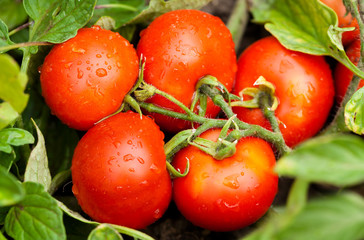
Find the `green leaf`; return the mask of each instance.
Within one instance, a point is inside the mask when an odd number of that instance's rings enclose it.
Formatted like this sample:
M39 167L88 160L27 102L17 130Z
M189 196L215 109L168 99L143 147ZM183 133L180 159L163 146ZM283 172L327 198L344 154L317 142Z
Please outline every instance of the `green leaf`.
M356 91L348 102L345 107L345 112L344 114L345 118L345 122L348 128L355 133L360 135L364 134L364 101L363 103L364 95L364 87Z
M6 24L0 19L0 47L6 46L12 44L12 42L9 37L8 28ZM0 50L0 53L4 52ZM1 10L0 12L1 14Z
M38 140L37 144L31 153L25 170L24 180L25 182L29 181L39 183L44 186L46 191L50 191L49 190L51 183L51 176L50 171L48 167L48 161L45 144L44 138L42 134L37 125L33 122L37 132Z
M30 41L44 41L54 43L61 43L73 37L77 34L78 29L84 26L89 21L92 16L96 0L24 0L24 6L26 11L33 20L35 21L30 34Z
M0 54L0 117L0 129L5 127L15 120L18 116L25 108L29 97L29 95L24 93L27 81L27 75L21 72L20 71L19 67L15 60L6 54Z
M23 199L25 194L22 186L20 182L10 173L4 167L0 166L0 207L9 206L14 204L18 202Z
M167 1L161 0L150 0L148 8L144 9L141 13L127 23L127 24L148 23L152 21L155 18L167 12L180 9L199 9L209 3L212 0L171 0Z
M93 230L88 237L88 240L121 240L123 239L121 235L111 226L108 224L101 224Z
M13 238L19 240L37 240L42 239L53 240L59 240L66 239L66 235L62 218L62 211L58 206L56 200L47 193L42 185L32 182L23 183L26 193L24 199L15 206L11 208L5 220L5 229L7 234Z
M0 0L1 11L0 12L0 19L2 19L10 29L12 29L23 23L27 20L27 15L25 11L23 6L22 1L7 0Z
M305 142L297 147L294 151L284 156L277 162L276 171L279 175L301 178L308 181L317 182L321 182L343 187L350 186L364 182L364 140L358 136L341 134L333 134L331 135L326 135L314 138Z
M305 207L294 219L286 230L281 233L279 239L293 239L297 240L318 239L343 240L350 240L363 239L364 235L364 199L356 194L350 193L345 193L314 200L308 203Z
M11 146L22 146L20 145L30 144L34 143L34 138L28 131L18 128L6 128L1 130L0 131L0 151L10 154L13 150Z
M356 74L364 79L364 73L357 68L348 58L341 43L341 35L343 30L338 28L338 21L337 16L334 11L322 3L318 0L253 0L252 12L254 17L254 21L261 23L265 23L265 28L280 41L280 43L290 50L298 51L314 55L326 55L331 56L343 64L350 69Z
M128 235L137 239L144 240L153 240L153 238L144 233L137 230L122 226L110 224L113 228L119 232L119 233ZM78 220L84 223L90 224L98 226L100 223L93 221L88 220L86 219L81 215L77 212L71 210L63 203L59 201L57 201L58 205L68 216Z
M129 21L134 18L139 14L146 8L145 4L145 0L122 0L124 1L116 0L98 0L94 15L91 20L92 25L102 17L105 16L111 17L115 22L114 29L117 29L124 25Z
M307 203L303 209L293 216L288 212L284 212L280 215L276 215L270 218L262 227L248 235L244 240L269 240L273 239L288 240L326 239L335 240L350 240L363 239L364 235L364 199L353 193L341 193L337 195L315 199Z

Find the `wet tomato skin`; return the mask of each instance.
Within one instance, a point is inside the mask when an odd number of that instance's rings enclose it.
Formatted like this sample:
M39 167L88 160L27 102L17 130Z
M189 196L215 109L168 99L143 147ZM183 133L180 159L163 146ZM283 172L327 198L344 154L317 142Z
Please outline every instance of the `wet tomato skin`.
M116 111L121 105L125 95L131 88L136 80L138 75L138 58L135 50L131 44L117 33L107 30L102 29L98 26L94 26L90 28L80 29L75 37L63 43L54 46L48 55L47 55L41 68L40 80L41 80L42 93L47 104L55 115L64 123L70 127L80 130L86 130L93 126L96 122Z
M254 86L254 82L261 76L274 85L276 90L275 93L279 101L278 108L274 111L276 116L280 122L280 129L287 145L293 147L299 143L313 136L322 128L325 123L333 104L334 96L334 87L331 70L325 60L322 56L315 56L292 51L285 48L273 37L269 36L255 42L244 51L239 58L238 63L238 69L235 86L233 91L236 95L245 88ZM271 128L269 122L264 117L260 109L252 109L237 107L233 110L238 116L238 118L248 123L260 125L268 129Z
M329 7L334 10L338 17L338 26L342 28L354 27L356 28L352 31L348 31L343 33L342 36L342 41L343 45L347 45L349 44L356 39L358 39L360 34L359 27L357 20L350 14L352 13L348 13L342 0L322 0L320 1Z
M347 68L342 64L341 63L337 63L337 64L334 71L334 76L336 96L336 101L337 103L341 103L344 97L350 83L353 77L353 75L352 71ZM354 41L346 48L346 53L350 60L352 62L356 65L358 64L360 57L360 39L358 39ZM364 82L362 79L359 84L358 88L360 88L364 86Z
M213 75L230 90L232 89L236 71L236 57L233 40L229 31L222 21L218 18L209 14L196 10L175 10L167 13L155 19L145 30L141 32L141 38L137 47L137 52L139 56L143 56L146 60L145 65L144 77L145 81L170 94L187 106L190 107L196 84L199 79L206 75ZM156 121L161 127L161 129L171 132L176 132L183 129L191 127L191 123L181 120L175 119L157 114L152 114ZM154 96L149 101L159 106L175 111L182 112L179 107L162 97L158 96ZM213 117L217 115L219 109L209 99L206 116Z
M275 164L275 156L269 144L261 139L252 137L240 139L236 146L236 155L222 160L217 160L193 146L188 146L177 153L173 161L173 165L181 171L185 170L187 158L190 162L190 171L186 177L178 178L174 179L173 188L173 198L179 210L189 221L198 226L214 231L231 231L239 229L249 225L255 222L264 215L271 205L277 192L278 186L278 177L273 171ZM203 138L216 141L220 130L214 129L200 135Z
M92 219L101 222L117 224L138 229L144 228L161 217L170 203L172 192L172 186L170 177L166 167L166 159L163 147L163 134L153 120L145 116L141 119L139 113L127 112L115 115L101 122L86 132L76 147L72 162L72 169L73 192L82 208Z

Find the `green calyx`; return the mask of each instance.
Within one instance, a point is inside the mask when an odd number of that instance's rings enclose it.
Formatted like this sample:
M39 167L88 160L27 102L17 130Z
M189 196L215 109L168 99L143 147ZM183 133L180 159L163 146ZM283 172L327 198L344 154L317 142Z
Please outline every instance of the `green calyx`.
M258 87L252 87L246 88L239 92L239 97L240 95L241 100L237 101L233 101L230 105L234 107L259 108L261 105L262 99L268 97L269 101L269 109L273 111L277 109L279 103L278 99L275 95L275 86L264 78L263 76L260 76L253 85ZM249 96L252 98L249 100L244 100L243 97L245 95Z

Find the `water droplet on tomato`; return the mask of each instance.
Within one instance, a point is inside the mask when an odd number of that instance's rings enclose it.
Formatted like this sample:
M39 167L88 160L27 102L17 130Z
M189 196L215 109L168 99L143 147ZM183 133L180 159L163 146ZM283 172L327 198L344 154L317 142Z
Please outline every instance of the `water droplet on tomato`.
M123 160L126 161L130 161L135 159L135 157L131 154L126 154L128 155L124 155Z
M116 62L116 66L119 68L121 68L121 63L120 62Z
M92 68L88 67L85 69L89 70Z
M107 54L107 56L106 54L107 58L111 58L112 56L112 54Z
M74 47L70 50L72 50L72 52L84 54L86 51L86 50L82 48L78 48Z
M63 66L67 69L70 69L71 65L72 67L73 62L68 62L70 63L67 63Z
M107 75L107 71L103 68L98 68L96 71L96 75L99 77L105 77Z
M135 172L135 170L136 169L132 168L127 169L130 171L128 172Z
M128 145L132 145L132 140L128 140L127 143Z
M82 61L78 61L77 64L77 65L81 65L82 63Z
M156 209L153 214L153 216L155 219L159 219L162 215L162 213L160 209Z
M88 64L90 64L90 61L88 60L85 62Z
M153 162L150 167L150 170L155 173L158 174L161 172L161 169L158 168L158 166L156 166Z
M101 58L102 57L101 54L96 54L97 59L98 58Z
M143 181L139 184L142 186L148 186L149 184L150 183L146 180Z
M110 65L106 68L109 70L113 69L112 68Z
M209 174L207 172L203 172L202 175L201 175L203 179L209 178Z
M77 69L77 73L78 71L77 78L81 79L82 78L84 74L83 71L78 68Z
M224 178L223 183L226 186L233 189L237 189L241 186L240 185L237 178L238 178L240 174L234 174L230 175Z
M242 175L240 176L244 176L245 173L243 172L239 173Z
M79 190L77 186L75 185L73 185L72 190L73 194L77 196L79 194Z
M144 164L145 162L143 158L139 157L137 159L139 163Z

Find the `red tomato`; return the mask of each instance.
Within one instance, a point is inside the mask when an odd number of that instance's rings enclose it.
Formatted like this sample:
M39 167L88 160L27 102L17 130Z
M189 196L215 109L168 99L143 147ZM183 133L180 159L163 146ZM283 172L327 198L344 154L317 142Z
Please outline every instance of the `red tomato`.
M349 44L354 40L359 38L359 34L360 34L358 23L356 19L349 13L348 14L342 0L321 0L322 4L323 3L335 11L338 17L338 26L344 28L351 27L355 27L355 30L346 32L345 31L342 35L342 39L343 45L345 45Z
M231 231L239 229L249 225L255 222L264 215L271 205L277 192L278 184L278 178L273 169L275 165L275 156L269 144L260 138L241 138L236 146L236 153L231 157L221 160L217 160L193 146L188 146L177 153L173 161L173 165L182 172L185 170L187 159L190 161L190 170L186 177L178 178L174 179L173 188L173 198L180 212L190 221L194 224L203 228L215 231ZM201 137L211 140L216 141L220 131L218 128L204 133Z
M353 73L350 70L340 63L338 63L335 69L334 74L335 85L336 95L336 99L337 103L341 103L342 100L353 77ZM356 65L358 64L360 57L360 39L357 39L349 45L347 49L346 48L346 53L351 61L352 62ZM364 86L364 82L362 79L359 84L359 88L360 88Z
M164 136L152 119L144 116L140 118L139 114L128 112L115 115L101 122L89 130L79 142L75 150L72 163L73 192L83 210L93 219L102 222L117 224L138 229L144 228L161 217L170 203L172 192L171 180L166 167L166 158L163 148L164 144L163 140Z
M45 59L42 67L40 76L42 91L45 100L52 112L64 123L70 127L80 130L86 130L93 126L94 123L116 111L121 105L125 95L132 87L138 76L138 58L135 50L131 44L117 33L102 29L97 26L90 28L80 29L75 37L61 44L54 46Z
M279 100L278 108L275 111L275 115L281 123L280 128L287 145L291 147L315 135L323 126L328 116L333 104L334 94L334 87L330 69L323 56L314 56L288 50L281 45L274 37L266 37L254 43L243 52L238 61L238 70L235 88L233 92L237 94L243 89L249 87L253 87L254 82L262 75L266 80L274 84L276 90L275 94ZM264 117L260 109L252 109L237 107L233 109L237 114L239 119L252 124L257 124L269 129L271 128L269 122Z
M220 19L209 14L196 10L176 10L165 14L155 19L141 34L141 38L137 48L138 55L142 55L146 58L146 62L144 76L145 81L170 94L187 106L190 107L196 83L201 78L206 75L213 75L231 91L233 84L236 71L236 57L234 49L234 44L230 32ZM183 129L191 127L191 123L157 114L152 114L158 124L163 129L172 132L176 132ZM158 96L154 96L149 101L155 104L176 111L183 112L179 107L162 97ZM217 115L219 109L209 99L206 116L213 117Z

